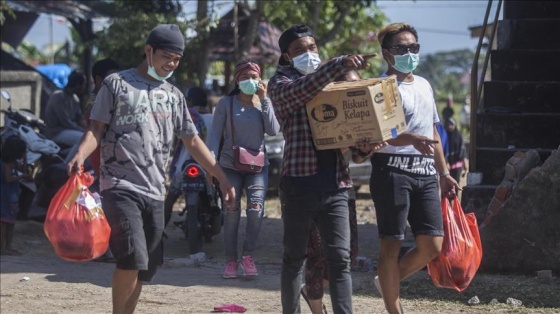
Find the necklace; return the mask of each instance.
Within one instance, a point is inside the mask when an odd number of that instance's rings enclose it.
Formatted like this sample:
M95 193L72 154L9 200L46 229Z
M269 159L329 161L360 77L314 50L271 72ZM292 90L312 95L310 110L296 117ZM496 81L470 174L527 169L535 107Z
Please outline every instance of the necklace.
M252 99L248 101L243 100L242 101L238 95L237 100L241 107L241 111L245 111L243 110L248 109L254 108L254 104L252 100Z

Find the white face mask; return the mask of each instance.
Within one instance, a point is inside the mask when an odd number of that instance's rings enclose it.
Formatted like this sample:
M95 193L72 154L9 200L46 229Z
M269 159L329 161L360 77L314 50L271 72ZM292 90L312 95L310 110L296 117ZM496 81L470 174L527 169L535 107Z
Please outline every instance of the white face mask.
M164 77L159 75L156 71L153 65L150 64L151 63L153 64L153 58L152 60L153 53L153 49L151 53L150 51L150 61L148 65L148 69L147 74L153 78L159 81L163 81L171 77L174 71L171 71L168 75Z
M294 67L301 73L305 75L315 72L321 63L321 59L317 53L310 52L306 52L306 53L299 55L292 59Z

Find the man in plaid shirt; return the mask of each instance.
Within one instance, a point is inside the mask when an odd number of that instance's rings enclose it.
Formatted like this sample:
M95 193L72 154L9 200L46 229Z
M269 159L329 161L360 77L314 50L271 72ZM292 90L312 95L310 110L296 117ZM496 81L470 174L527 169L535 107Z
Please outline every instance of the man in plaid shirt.
M277 71L268 83L268 92L285 138L285 147L280 188L284 229L284 243L283 264L281 278L281 297L283 313L300 313L299 296L301 285L301 274L306 255L307 244L312 221L318 226L325 244L331 299L334 313L352 313L352 282L350 272L350 238L347 191L352 185L347 162L345 161L340 149L318 150L314 146L305 107L307 103L327 85L351 69L360 70L368 67L367 59L372 56L350 55L334 58L321 66L316 43L312 31L304 24L297 24L284 31L279 39L279 45L282 53Z

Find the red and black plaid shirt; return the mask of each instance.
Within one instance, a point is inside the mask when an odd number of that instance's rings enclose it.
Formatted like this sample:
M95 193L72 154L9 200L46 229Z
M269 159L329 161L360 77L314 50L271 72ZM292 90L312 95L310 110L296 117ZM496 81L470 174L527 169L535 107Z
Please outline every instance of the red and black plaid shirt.
M314 146L306 110L306 104L328 84L334 81L348 70L344 65L343 56L332 59L322 66L315 72L307 75L303 75L291 66L279 66L276 73L270 80L268 84L268 93L271 100L285 139L283 165L281 175L298 177L316 175L318 166L316 150ZM339 188L347 188L352 186L348 165L339 149L337 153L336 180Z

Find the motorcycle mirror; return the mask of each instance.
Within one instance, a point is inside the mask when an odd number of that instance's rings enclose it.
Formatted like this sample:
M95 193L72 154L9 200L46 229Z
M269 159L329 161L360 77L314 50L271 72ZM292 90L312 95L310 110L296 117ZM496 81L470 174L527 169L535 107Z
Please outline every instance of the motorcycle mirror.
M3 98L7 100L9 103L10 101L10 95L7 91L3 90L1 92Z

